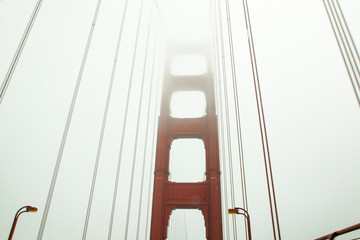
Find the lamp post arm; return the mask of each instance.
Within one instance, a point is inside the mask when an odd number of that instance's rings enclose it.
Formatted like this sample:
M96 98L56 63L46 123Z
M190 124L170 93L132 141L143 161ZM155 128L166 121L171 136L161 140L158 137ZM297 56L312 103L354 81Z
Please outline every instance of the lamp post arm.
M251 240L251 235L250 220L250 216L247 211L243 208L242 208L237 207L233 209L229 209L229 214L238 214L242 215L246 218L248 227L247 229L248 231L249 240ZM242 212L238 211L240 210L244 212Z
M22 213L31 211L36 212L37 210L38 209L30 206L25 206L21 208L16 212L11 229L8 240L12 240L13 235L15 230L16 225L19 217Z

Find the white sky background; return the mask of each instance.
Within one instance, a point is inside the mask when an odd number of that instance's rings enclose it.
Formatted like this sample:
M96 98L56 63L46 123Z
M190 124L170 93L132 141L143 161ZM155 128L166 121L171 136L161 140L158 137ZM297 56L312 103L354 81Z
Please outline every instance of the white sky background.
M249 3L266 118L281 230L283 239L311 239L360 222L359 191L360 173L360 112L325 11L322 1L305 0L301 1L272 1L256 0ZM37 206L40 212L22 214L13 239L36 239L72 95L96 4L95 0L71 1L48 1L44 2L0 108L0 213L0 239L7 239L15 211L23 205ZM123 1L103 0L72 122L44 234L44 239L81 239L102 117L121 18ZM254 239L268 239L272 237L256 109L241 1L230 1L236 57L250 214ZM98 178L89 226L88 239L105 239L107 234L115 175L130 71L130 67L140 1L130 1L119 58L101 157ZM114 224L113 237L122 239L128 202L129 180L132 159L138 102L150 2L146 0L135 71L126 138ZM19 41L36 2L32 0L0 0L0 80L4 78ZM146 111L142 110L138 151L136 161L135 196L131 208L131 230L128 239L135 239L135 224L137 216L139 187L145 135ZM357 46L360 44L360 2L356 0L342 0L340 2ZM152 131L149 131L147 156L151 155ZM150 89L150 64L147 68L146 90ZM160 0L158 5L166 16L165 0ZM141 221L140 239L144 238L145 221ZM150 157L147 157L147 172L145 178L149 176ZM187 9L178 8L180 15L187 15ZM238 192L236 204L242 205ZM149 98L149 91L145 91L144 99Z

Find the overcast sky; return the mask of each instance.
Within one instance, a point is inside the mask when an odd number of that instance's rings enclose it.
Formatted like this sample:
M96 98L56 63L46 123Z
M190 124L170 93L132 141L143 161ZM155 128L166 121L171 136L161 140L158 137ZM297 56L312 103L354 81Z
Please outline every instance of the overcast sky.
M271 156L282 239L311 239L360 222L360 173L360 111L323 5L322 1L257 0L249 2ZM0 108L0 213L0 239L7 239L15 212L23 205L38 206L39 212L22 214L13 239L36 239L38 234L70 104L97 1L93 0L63 1L46 0L43 4ZM128 239L135 239L137 223L140 229L139 239L145 239L148 188L150 182L154 135L154 126L158 112L156 106L156 88L161 75L160 55L164 46L164 32L169 31L181 40L190 41L203 35L197 26L205 24L212 5L206 0L196 1L158 0L158 7L154 7L148 54L148 62L144 69L146 35L150 17L151 1L145 1L134 68L127 125L124 140L120 176L112 235L114 240L124 238L130 186L130 173L134 162L135 172L133 195L131 202ZM123 9L125 1L103 0L101 6L69 132L45 229L43 239L80 239L82 235L103 115ZM257 115L244 19L241 1L230 0L231 15L242 127L249 210L252 222L253 239L268 239L272 236ZM116 171L123 127L126 98L129 85L137 24L141 0L130 0L117 65L102 149L87 239L107 239ZM35 5L36 0L0 0L0 79L3 80ZM339 0L356 44L360 45L360 2L356 0ZM143 71L145 71L145 85L140 113L137 150L134 158L135 137ZM137 222L143 160L145 159L144 189L140 222ZM242 207L240 186L235 162L235 206ZM175 239L185 239L182 231L175 227L171 231ZM229 67L229 47L225 46L225 60ZM238 224L239 240L243 233L243 226L240 220ZM225 29L224 1L220 1L223 11L223 25ZM230 74L227 68L227 80L218 80L230 84ZM146 120L150 101L149 126ZM198 11L197 20L190 18ZM227 45L226 29L223 37ZM233 117L230 129L234 131ZM225 168L229 170L226 156ZM186 219L186 214L177 218ZM229 95L230 106L233 97Z

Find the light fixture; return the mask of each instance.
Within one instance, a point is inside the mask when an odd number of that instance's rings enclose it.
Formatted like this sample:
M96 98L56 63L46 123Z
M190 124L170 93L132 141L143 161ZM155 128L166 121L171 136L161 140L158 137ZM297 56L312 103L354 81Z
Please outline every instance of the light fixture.
M25 206L21 208L16 212L14 220L12 226L9 236L8 240L11 240L13 236L17 222L18 219L21 214L25 212L37 212L38 209L35 207L29 206Z
M232 209L228 209L228 213L232 215L237 214L243 215L246 218L247 222L247 227L249 240L251 240L251 236L250 221L250 217L248 213L245 209L236 207Z

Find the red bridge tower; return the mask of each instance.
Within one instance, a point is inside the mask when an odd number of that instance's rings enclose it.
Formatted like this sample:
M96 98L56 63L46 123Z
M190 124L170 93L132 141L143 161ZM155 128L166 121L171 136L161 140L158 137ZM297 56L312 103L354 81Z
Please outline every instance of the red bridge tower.
M164 77L162 96L161 110L159 118L156 159L155 168L151 230L151 240L163 240L167 238L167 230L170 216L172 211L176 209L200 209L205 219L206 235L207 239L212 240L223 240L222 228L221 199L219 157L218 134L217 119L215 107L214 86L214 77L211 69L210 54L209 48L206 43L168 47ZM205 146L206 164L206 180L201 182L173 182L169 180L169 158L171 145L173 140L182 138L197 138L203 140ZM172 94L178 91L200 91L204 93L206 100L206 115L199 118L175 118L170 115L170 105ZM173 57L180 55L200 55L204 57L207 67L207 71L203 74L199 75L177 76L172 74L170 70Z

